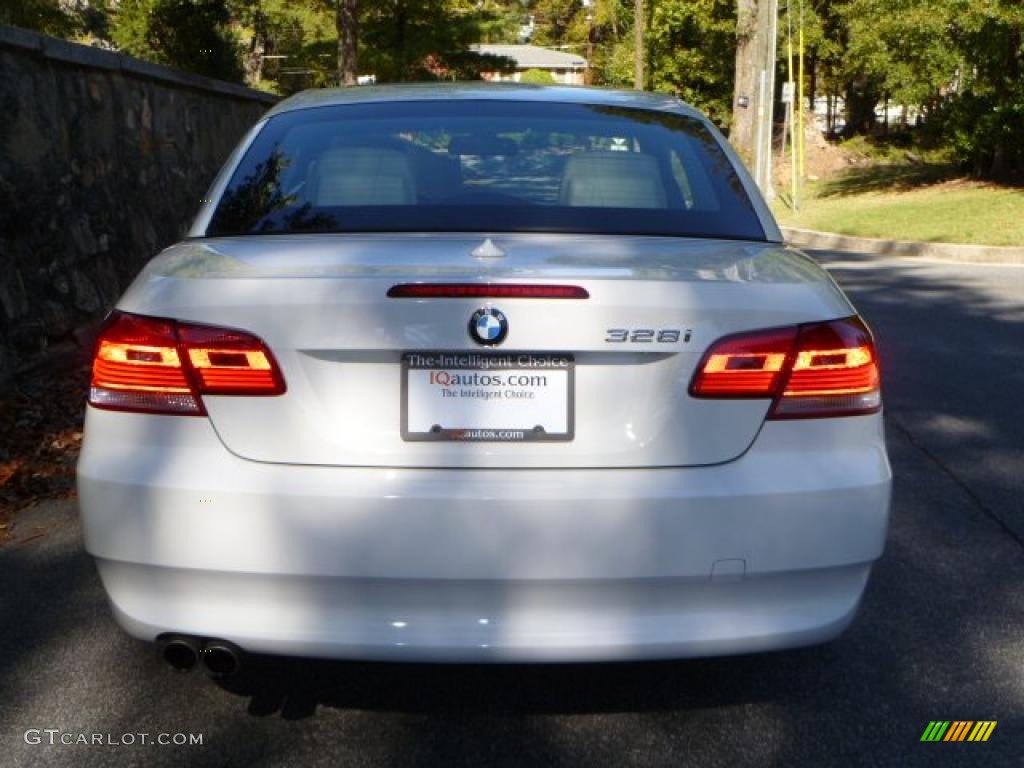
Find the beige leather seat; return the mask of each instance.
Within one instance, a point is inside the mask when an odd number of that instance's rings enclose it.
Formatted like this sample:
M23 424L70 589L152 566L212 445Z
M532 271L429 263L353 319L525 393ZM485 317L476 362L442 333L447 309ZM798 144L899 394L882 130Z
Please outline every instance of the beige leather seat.
M406 205L416 205L415 179L409 162L404 153L394 150L370 147L347 147L327 150L320 156L310 174L307 197L315 206Z
M572 155L567 159L561 186L560 197L562 205L586 207L646 208L666 208L666 197L659 170L655 159L649 155L629 152L595 151Z

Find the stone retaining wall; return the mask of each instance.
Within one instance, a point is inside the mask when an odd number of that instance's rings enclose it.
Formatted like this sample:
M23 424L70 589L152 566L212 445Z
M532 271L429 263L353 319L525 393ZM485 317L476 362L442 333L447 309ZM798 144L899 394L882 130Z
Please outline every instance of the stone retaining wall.
M54 343L105 313L150 256L182 236L217 170L241 136L277 98L272 95L154 65L119 54L0 26L0 381Z

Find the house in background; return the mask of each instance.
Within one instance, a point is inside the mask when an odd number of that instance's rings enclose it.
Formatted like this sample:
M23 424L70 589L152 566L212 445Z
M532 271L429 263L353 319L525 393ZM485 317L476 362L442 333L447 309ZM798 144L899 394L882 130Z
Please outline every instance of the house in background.
M477 53L502 57L514 61L514 70L510 72L482 72L483 79L491 81L510 81L519 82L523 73L529 70L538 70L550 72L556 83L570 85L584 85L588 62L584 58L578 55L527 44L480 44L472 46L472 50Z

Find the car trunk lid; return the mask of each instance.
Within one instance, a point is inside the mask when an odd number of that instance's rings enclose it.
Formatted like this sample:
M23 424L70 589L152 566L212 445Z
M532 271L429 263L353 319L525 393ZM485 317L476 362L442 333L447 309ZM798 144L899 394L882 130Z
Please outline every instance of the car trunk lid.
M357 466L501 468L683 466L723 463L742 455L756 437L770 404L767 400L700 400L686 391L702 353L718 337L747 330L831 319L853 313L848 303L823 270L804 255L777 244L623 236L499 235L464 234L257 236L189 241L167 250L149 265L118 306L125 311L243 329L264 338L282 367L288 391L279 397L209 396L203 399L214 427L227 448L244 459L275 463ZM481 355L522 354L534 360L571 360L571 384L553 375L556 395L546 396L548 429L557 434L562 414L572 422L571 432L534 441L500 441L485 432L484 439L426 439L409 431L409 400L424 390L406 369L410 354L442 353ZM464 284L569 285L584 288L589 298L389 298L388 293L396 284L454 283ZM481 309L498 310L508 323L507 336L494 349L483 346L467 331L471 318ZM461 409L467 423L439 425L444 438L449 427L497 426L501 411L481 406ZM528 409L514 418L531 418Z

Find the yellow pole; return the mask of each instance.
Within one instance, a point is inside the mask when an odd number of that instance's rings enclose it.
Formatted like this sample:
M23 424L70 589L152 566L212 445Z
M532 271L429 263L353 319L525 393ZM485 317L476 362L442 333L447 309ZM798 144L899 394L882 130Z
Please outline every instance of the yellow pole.
M788 57L787 74L791 100L786 106L788 114L788 119L791 156L790 160L791 168L791 204L794 211L798 209L798 185L797 150L794 107L795 95L794 68L793 27L791 10L792 0L787 1L787 25L788 29L787 42Z
M797 139L799 150L799 172L801 180L806 178L805 157L804 99L804 23L803 0L800 1L799 36L799 63L798 80Z

